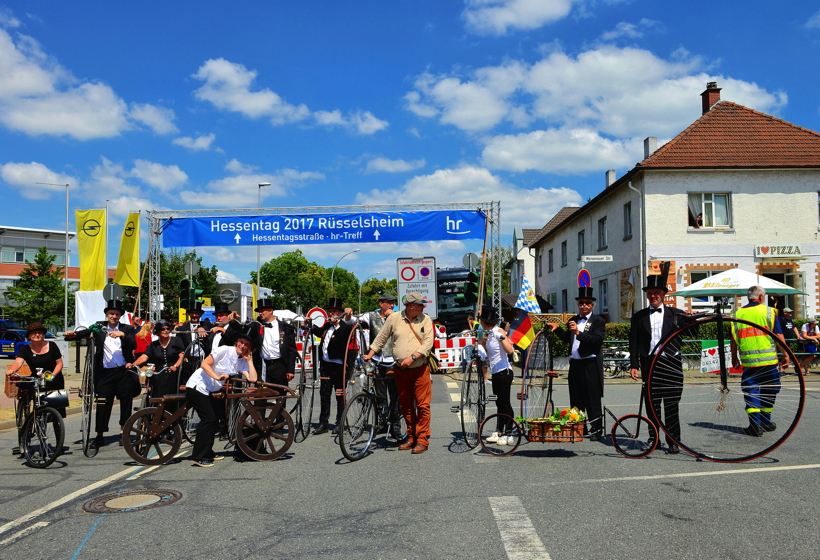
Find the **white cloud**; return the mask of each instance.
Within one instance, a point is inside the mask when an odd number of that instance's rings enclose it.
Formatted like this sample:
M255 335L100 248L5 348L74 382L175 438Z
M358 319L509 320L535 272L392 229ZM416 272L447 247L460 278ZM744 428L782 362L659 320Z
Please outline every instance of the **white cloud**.
M659 26L659 22L647 18L643 18L636 24L625 22L619 22L616 26L614 30L602 34L601 39L604 41L610 41L619 38L624 37L632 39L643 37L645 31L651 28Z
M194 92L197 99L210 102L217 108L240 113L252 119L266 117L274 125L282 125L306 120L312 116L316 123L323 126L340 126L352 132L364 135L372 134L386 128L389 123L379 119L368 111L357 111L344 116L340 110L311 112L305 104L294 105L287 102L278 94L267 88L252 91L252 87L257 75L256 71L247 69L243 65L220 58L207 60L192 77L205 83Z
M313 172L302 172L291 169L283 169L274 174L244 174L227 177L209 182L202 191L184 190L178 194L184 204L200 207L227 208L255 208L260 194L263 199L273 197L285 197L293 190L301 187L310 182L324 180L325 176L321 173ZM264 182L270 182L271 186L261 188L261 194L258 185Z
M392 160L382 157L376 157L368 161L365 170L366 173L375 173L380 172L395 173L413 171L425 166L427 162L423 159L408 161L402 159Z
M180 187L188 181L188 175L175 165L167 166L157 163L139 159L134 161L134 167L131 172L131 176L139 178L148 185L162 191L167 192Z
M482 163L492 169L502 169L516 172L532 170L558 174L582 174L594 171L630 167L642 159L642 141L638 139L614 140L601 137L596 131L587 129L548 129L514 135L506 135L493 137L484 149L482 156Z
M241 163L237 159L233 158L226 164L225 169L231 173L240 174L248 174L252 173L258 169L258 166L249 165Z
M75 178L65 174L54 172L43 164L36 162L29 163L8 163L0 166L0 178L9 185L18 189L21 196L28 199L41 200L49 199L53 194L65 194L65 184L70 184L69 189L79 187L79 181ZM43 183L50 183L53 185L37 185L38 182Z
M519 29L526 30L536 29L545 25L566 17L574 4L579 3L583 0L465 0L466 7L462 15L468 30L474 33L482 35L502 35L511 30Z
M5 7L0 7L0 27L9 28L15 28L20 26L21 22L16 18L11 10Z
M806 23L804 27L811 28L820 28L820 10L813 15L809 19Z
M578 205L583 201L578 193L568 188L559 188L547 189L541 188L527 189L505 182L485 168L470 166L464 166L454 169L438 170L431 174L414 177L399 188L384 190L375 189L356 195L356 204L394 204L399 201L432 203L443 202L467 202L501 200L502 224L515 224L519 227L542 227L546 218L565 206Z
M161 135L170 134L179 132L179 129L172 123L175 118L175 114L173 110L148 104L140 104L132 103L129 115L131 118L147 126L152 129L154 133Z
M215 138L215 134L212 133L207 135L201 135L196 138L188 137L180 137L172 140L172 144L178 145L193 151L204 151L212 149L211 146ZM222 151L218 148L213 148L217 151Z

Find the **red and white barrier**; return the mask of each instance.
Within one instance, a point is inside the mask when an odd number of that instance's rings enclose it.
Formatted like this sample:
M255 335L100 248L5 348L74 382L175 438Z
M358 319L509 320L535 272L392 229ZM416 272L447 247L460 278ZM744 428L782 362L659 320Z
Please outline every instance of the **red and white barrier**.
M440 338L434 339L434 350L439 361L441 369L454 368L460 368L462 359L463 348L475 344L475 337L471 334L446 339Z

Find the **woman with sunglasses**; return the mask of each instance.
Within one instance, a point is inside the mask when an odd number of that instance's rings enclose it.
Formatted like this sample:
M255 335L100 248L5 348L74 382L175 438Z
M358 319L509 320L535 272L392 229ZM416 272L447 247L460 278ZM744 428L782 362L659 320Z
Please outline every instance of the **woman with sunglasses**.
M38 368L44 372L52 372L53 378L45 383L45 391L55 391L64 389L65 385L64 377L61 373L63 366L60 348L54 343L45 339L46 329L41 323L34 323L28 324L26 331L26 336L30 342L28 345L23 345L18 348L18 354L12 366L12 372L16 373L24 364L28 365L32 375L36 374ZM56 408L62 417L66 418L66 408Z
M186 397L189 405L196 410L200 418L196 438L191 456L194 465L202 467L212 467L215 460L225 458L214 453L213 446L218 421L224 407L224 402L213 398L210 394L220 390L224 382L231 376L239 373L250 382L254 382L258 379L252 361L253 341L249 332L237 333L233 346L218 346L202 362L201 367L193 372L186 384Z
M149 344L144 353L131 364L126 364L126 367L134 366L138 367L146 363L152 363L156 372L164 370L161 374L154 376L151 385L151 398L157 397L167 394L178 394L179 389L176 385L178 377L177 371L181 364L185 350L182 343L179 339L171 337L172 326L166 321L161 319L155 325L154 332L159 338Z

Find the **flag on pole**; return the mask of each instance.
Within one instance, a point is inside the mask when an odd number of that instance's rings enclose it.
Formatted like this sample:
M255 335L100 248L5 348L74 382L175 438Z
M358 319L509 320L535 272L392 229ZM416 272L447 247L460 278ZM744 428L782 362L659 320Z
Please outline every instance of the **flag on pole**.
M522 349L526 349L531 344L535 337L534 330L526 310L519 309L518 313L509 326L508 333L509 338L512 343L518 346Z
M523 309L531 313L541 314L540 307L535 297L534 291L531 287L525 275L522 272L522 284L521 291L514 307L519 309Z
M75 211L77 230L80 265L80 291L92 291L103 290L107 282L107 271L105 249L106 213L104 209L80 210Z
M116 272L114 278L114 282L125 286L139 286L139 237L140 213L130 213L124 227L117 266Z

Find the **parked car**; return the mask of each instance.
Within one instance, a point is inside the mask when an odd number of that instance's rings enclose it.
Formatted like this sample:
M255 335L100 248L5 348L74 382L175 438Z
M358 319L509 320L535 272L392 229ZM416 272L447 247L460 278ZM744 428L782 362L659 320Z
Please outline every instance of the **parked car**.
M15 321L6 319L0 319L0 330L13 329L19 329L20 327Z
M18 349L21 345L26 345L30 343L26 338L26 332L24 329L8 328L0 332L0 356L12 357L16 357ZM53 334L46 332L46 340L55 340L56 338Z

